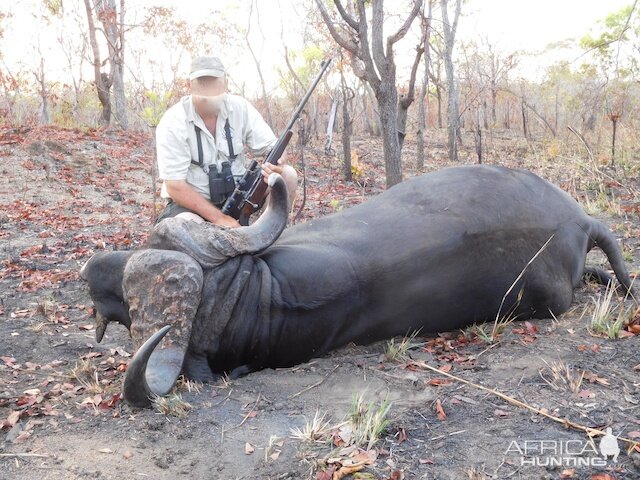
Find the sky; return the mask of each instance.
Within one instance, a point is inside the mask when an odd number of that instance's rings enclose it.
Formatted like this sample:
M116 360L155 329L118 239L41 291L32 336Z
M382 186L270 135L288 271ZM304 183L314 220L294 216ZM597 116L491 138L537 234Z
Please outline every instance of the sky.
M608 14L629 4L632 0L467 0L463 5L463 14L459 22L458 41L489 42L501 52L510 53L516 50L541 51L549 44L571 38L580 38ZM36 23L33 16L43 0L0 0L0 10L10 10L14 17L9 30L5 35L0 51L7 66L15 69L34 60L33 45L38 40L47 60L47 69L52 77L65 76L66 62L55 37ZM283 22L285 38L290 48L295 48L304 25L294 11L302 0L258 0L262 28L267 40L262 42L255 27L253 31L253 41L258 55L262 60L267 84L277 85L277 69L284 70L283 49L280 34ZM246 2L223 0L204 2L200 0L127 0L127 20L132 23L143 18L146 8L153 5L174 6L182 17L195 24L206 18L213 8L228 12L241 11ZM255 67L247 50L239 52L220 52L235 82L255 85ZM572 52L565 51L527 60L527 64L521 72L526 76L534 76L560 55L569 60L577 58L581 52L576 50ZM400 75L407 75L412 59L415 41L408 37L396 47ZM73 5L84 15L83 0L63 0L66 9ZM187 55L180 63L186 74L190 60ZM394 8L403 4L401 0L392 2L388 0L387 7ZM88 69L87 79L92 74Z

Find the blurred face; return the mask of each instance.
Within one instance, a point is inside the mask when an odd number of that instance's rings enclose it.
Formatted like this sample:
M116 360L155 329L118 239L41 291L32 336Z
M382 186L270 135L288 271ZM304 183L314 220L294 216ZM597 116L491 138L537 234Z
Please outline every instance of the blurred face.
M209 117L218 114L221 110L224 99L226 88L226 83L224 77L201 77L191 81L191 90L193 103L196 110L201 117Z

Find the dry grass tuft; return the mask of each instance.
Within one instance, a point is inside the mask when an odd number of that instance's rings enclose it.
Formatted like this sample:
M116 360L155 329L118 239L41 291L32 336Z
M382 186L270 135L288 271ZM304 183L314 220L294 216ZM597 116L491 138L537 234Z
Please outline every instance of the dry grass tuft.
M571 367L566 363L561 361L553 362L550 364L545 361L547 365L546 371L550 374L551 379L547 379L540 371L540 377L555 390L567 390L575 394L580 392L584 375L584 371L578 370Z
M324 443L331 439L332 430L337 427L332 426L326 418L327 416L326 412L321 414L317 409L314 417L310 420L305 418L305 424L302 429L296 428L298 427L290 429L291 437L305 442L316 443Z
M152 407L159 412L167 416L173 416L181 419L186 417L189 411L192 407L188 402L184 401L179 393L172 393L165 396L152 398Z

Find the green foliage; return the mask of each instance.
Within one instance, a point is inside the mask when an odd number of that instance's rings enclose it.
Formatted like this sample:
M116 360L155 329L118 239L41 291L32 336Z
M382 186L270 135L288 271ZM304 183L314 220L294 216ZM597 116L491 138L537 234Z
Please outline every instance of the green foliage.
M63 4L62 0L43 0L43 4L45 8L51 15L56 16L61 16L63 13Z
M354 437L354 444L369 451L374 444L378 442L389 424L387 416L391 408L392 403L385 398L378 407L372 401L368 402L364 400L364 395L354 395L349 415Z
M169 106L173 97L173 92L166 92L162 94L151 91L145 92L146 105L143 109L141 116L146 121L149 126L153 127L157 126L162 116Z
M617 78L624 78L637 74L639 65L635 52L640 45L640 17L634 9L632 4L608 15L605 19L599 22L599 32L586 34L580 41L580 46L586 50L593 51L605 72L615 73ZM631 51L627 52L624 47L631 47Z

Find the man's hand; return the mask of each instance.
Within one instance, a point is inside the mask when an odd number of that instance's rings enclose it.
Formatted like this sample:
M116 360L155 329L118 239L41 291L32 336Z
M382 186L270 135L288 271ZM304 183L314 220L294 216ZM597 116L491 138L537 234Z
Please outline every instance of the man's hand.
M271 173L277 173L282 175L283 169L286 164L287 164L286 160L286 156L284 153L279 160L277 165L270 164L265 162L262 166L262 172L263 180L268 184L268 178Z
M217 225L236 228L241 226L234 218L224 214L216 207L184 180L165 180L167 191L174 201L181 206L190 210L200 216L205 220Z
M222 226L233 228L237 228L241 226L237 220L232 217L228 215L226 215L221 212L220 211L220 216L215 219L215 221L211 221L211 223L213 223L217 225Z

